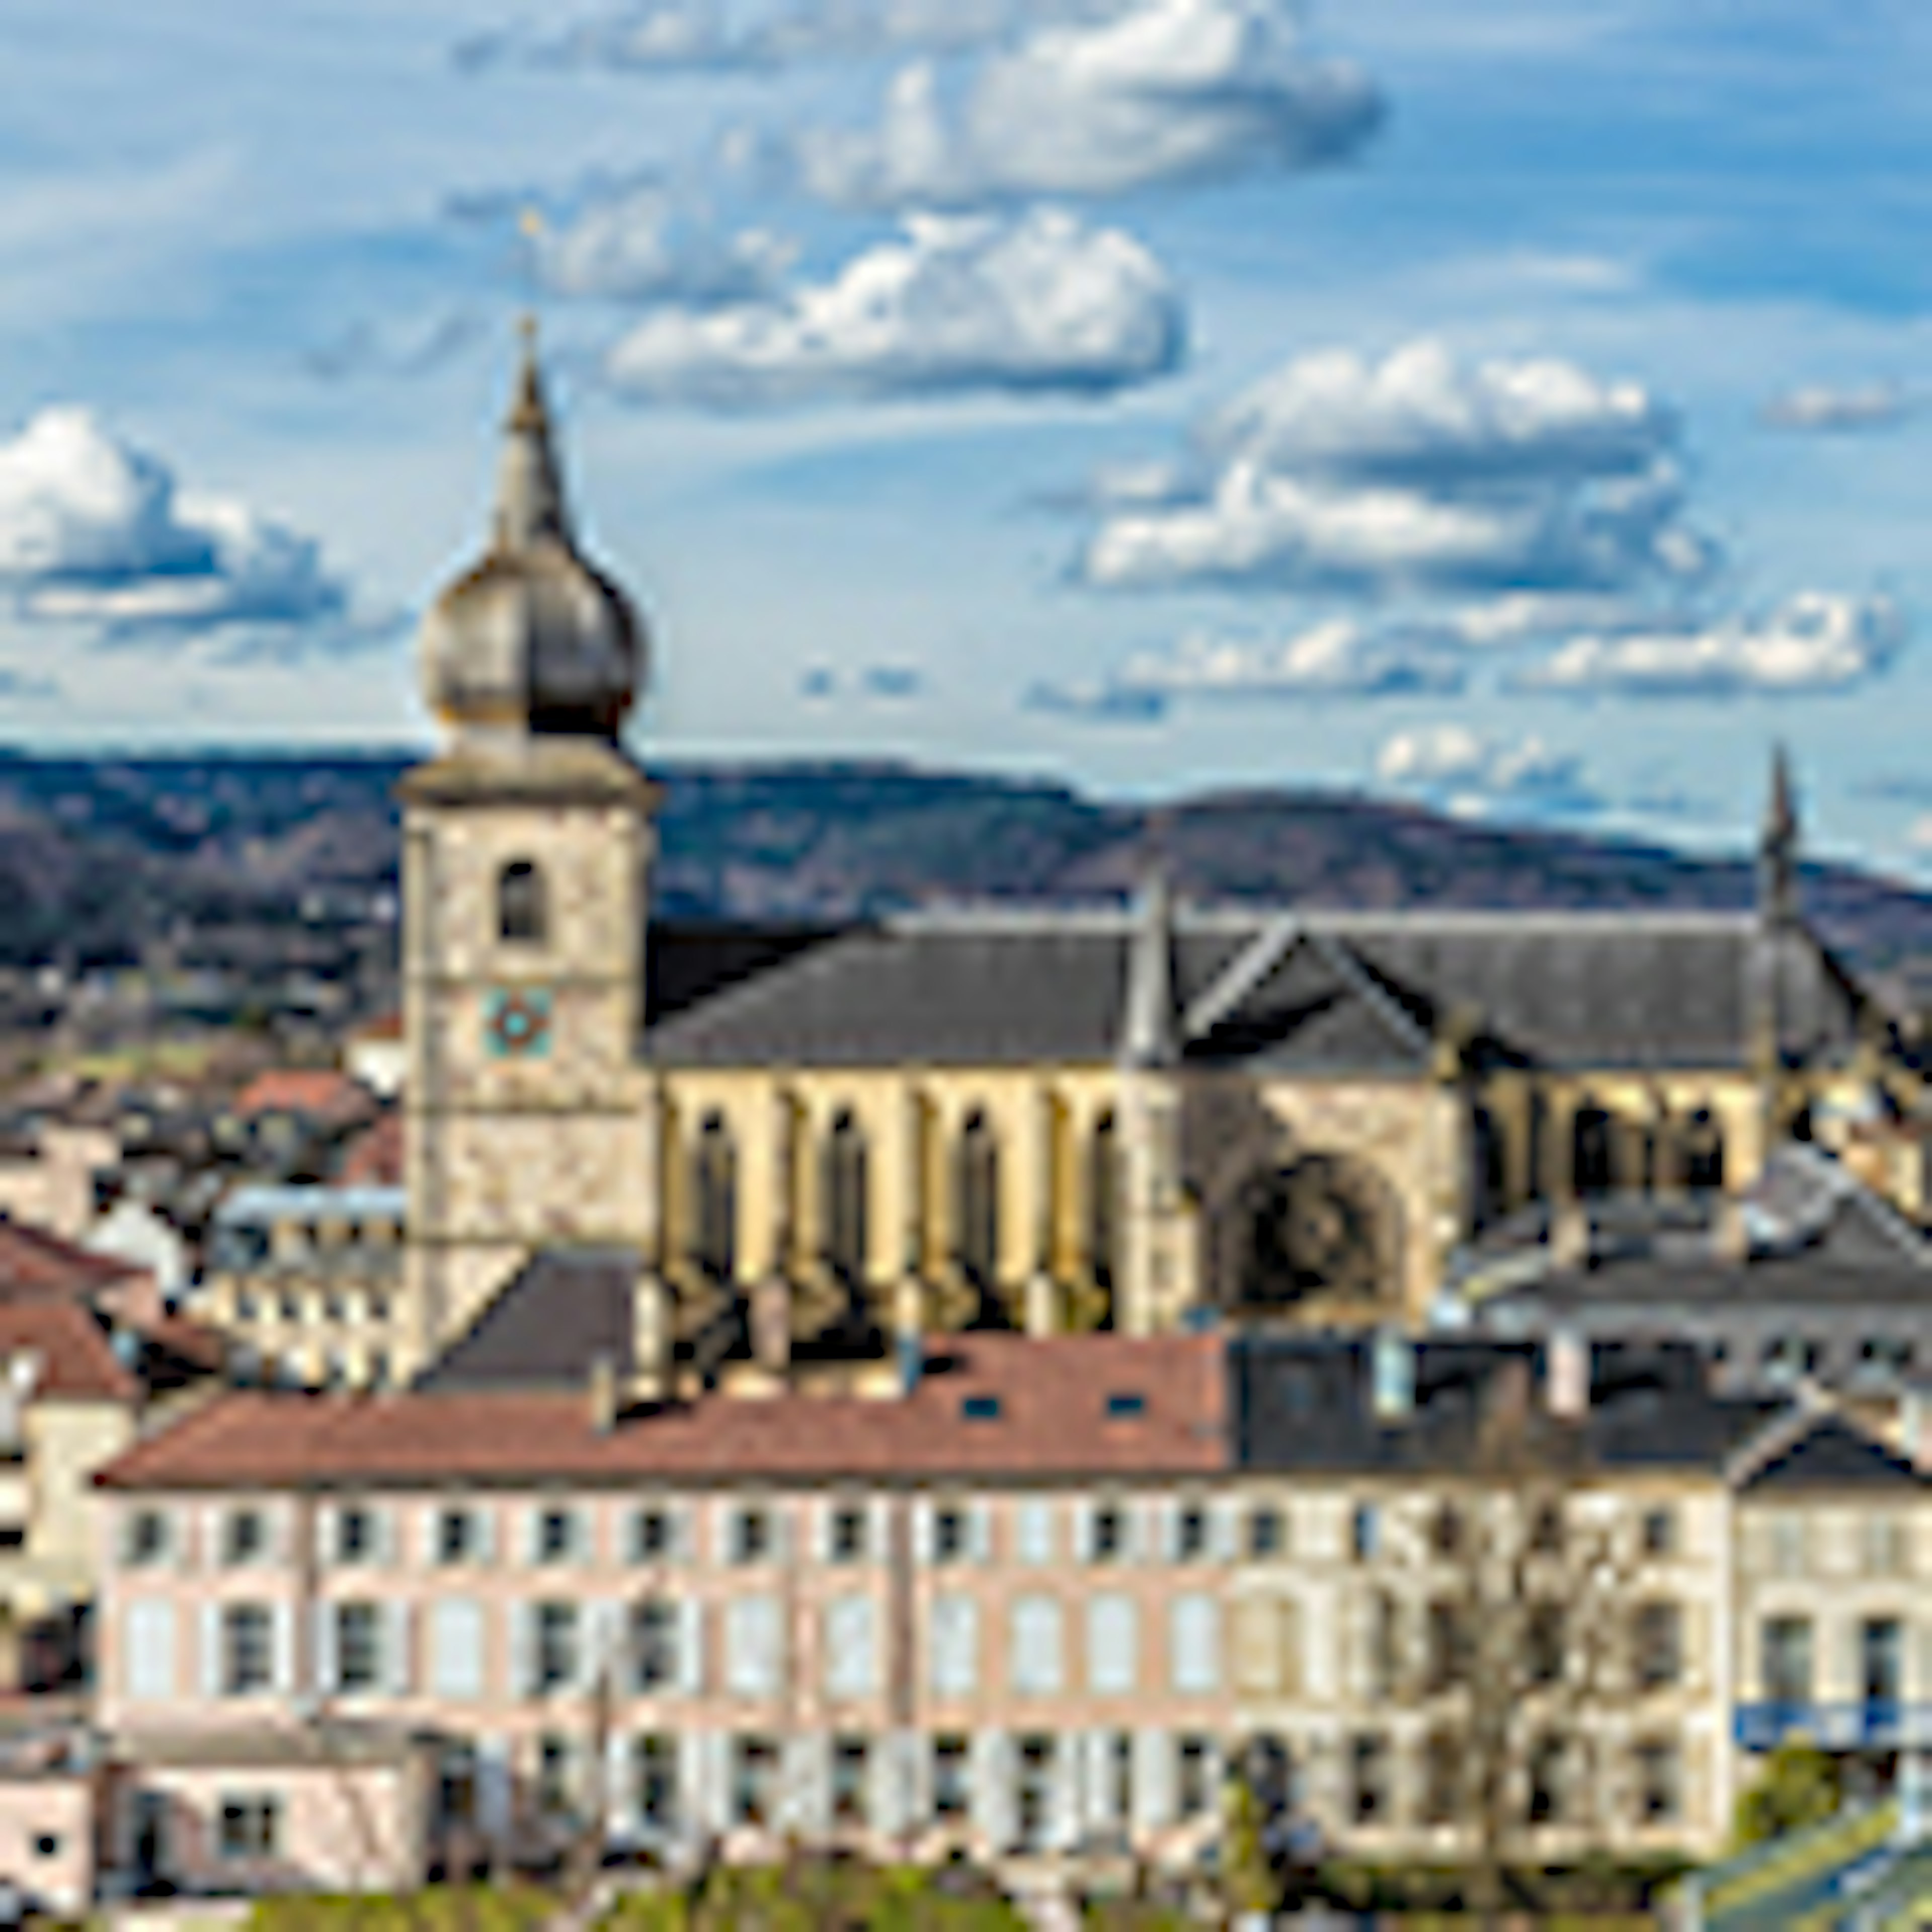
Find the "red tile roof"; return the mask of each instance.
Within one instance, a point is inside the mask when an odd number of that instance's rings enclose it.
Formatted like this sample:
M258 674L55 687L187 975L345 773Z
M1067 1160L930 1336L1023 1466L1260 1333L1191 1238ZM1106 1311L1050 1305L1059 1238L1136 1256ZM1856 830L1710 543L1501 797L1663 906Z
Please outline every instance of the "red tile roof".
M399 1109L386 1112L350 1142L343 1157L338 1180L346 1186L397 1186L404 1184L404 1118Z
M344 1073L331 1070L271 1070L256 1076L238 1094L232 1104L234 1112L246 1119L264 1114L302 1114L318 1119L351 1118L370 1108L373 1097L356 1082Z
M146 1274L146 1270L124 1260L94 1254L44 1229L0 1213L0 1301L27 1295L84 1299L110 1286Z
M48 1299L0 1304L0 1358L32 1352L40 1358L40 1372L35 1390L38 1398L60 1400L134 1403L141 1394L136 1380L118 1362L100 1324L89 1311L73 1302Z
M356 1043L400 1041L404 1036L404 1017L400 1010L376 1016L357 1030L352 1037Z
M976 1335L934 1340L929 1373L905 1400L790 1394L764 1400L729 1396L627 1417L607 1435L594 1430L588 1391L322 1397L245 1392L212 1403L114 1461L97 1480L116 1489L258 1489L293 1486L581 1482L875 1480L1208 1474L1226 1466L1222 1344L1214 1337L1030 1339ZM1139 1397L1132 1412L1110 1414L1110 1396Z

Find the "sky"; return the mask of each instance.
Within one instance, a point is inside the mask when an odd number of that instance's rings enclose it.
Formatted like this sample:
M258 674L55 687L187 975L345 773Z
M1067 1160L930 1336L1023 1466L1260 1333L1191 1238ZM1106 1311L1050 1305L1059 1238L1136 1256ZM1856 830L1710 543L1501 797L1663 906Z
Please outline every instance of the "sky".
M1771 747L1790 747L1814 850L1932 884L1925 477L1932 452L1932 11L1910 0L687 0L10 1L0 41L0 742L30 748L426 743L412 655L416 614L481 543L519 314L538 315L584 545L634 592L652 632L651 685L632 733L641 759L885 758L1060 778L1105 796L1318 787L1419 800L1461 815L1735 847L1760 812Z

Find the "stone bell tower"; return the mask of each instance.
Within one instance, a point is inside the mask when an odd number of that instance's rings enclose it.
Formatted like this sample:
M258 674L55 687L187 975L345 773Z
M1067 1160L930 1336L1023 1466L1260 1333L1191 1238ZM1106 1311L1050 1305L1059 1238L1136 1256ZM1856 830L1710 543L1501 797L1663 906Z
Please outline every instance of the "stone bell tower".
M438 754L403 782L408 1330L408 1373L466 1329L527 1259L544 1248L641 1245L646 1225L649 1158L637 1047L641 1028L647 887L658 791L624 752L618 735L646 676L645 634L628 598L580 554L568 512L533 336L526 345L503 436L494 528L487 550L436 598L421 629L420 672L442 740Z

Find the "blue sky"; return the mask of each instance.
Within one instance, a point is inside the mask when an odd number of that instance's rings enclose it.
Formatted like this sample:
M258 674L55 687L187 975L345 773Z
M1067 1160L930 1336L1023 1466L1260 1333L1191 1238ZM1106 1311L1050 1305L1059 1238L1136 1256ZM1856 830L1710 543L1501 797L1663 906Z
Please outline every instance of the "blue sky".
M1639 830L1695 845L1736 840L1757 812L1770 744L1792 748L1817 850L1932 874L1932 769L1922 753L1932 558L1923 539L1932 351L1932 16L1908 0L656 0L518 10L515 0L13 1L0 64L0 739L28 745L417 741L412 614L479 536L518 310L540 310L587 542L636 592L657 638L641 755L880 755L1058 775L1108 793L1314 783L1427 798L1468 815Z

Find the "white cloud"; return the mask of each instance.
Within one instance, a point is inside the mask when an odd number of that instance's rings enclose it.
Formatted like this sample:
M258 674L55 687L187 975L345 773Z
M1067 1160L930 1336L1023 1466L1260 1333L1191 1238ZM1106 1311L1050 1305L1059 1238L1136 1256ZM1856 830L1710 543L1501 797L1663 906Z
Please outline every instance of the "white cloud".
M74 620L99 625L121 636L188 629L265 628L285 632L344 619L348 601L344 583L325 569L318 545L229 498L181 490L164 464L113 438L83 409L50 407L38 414L16 439L0 444L0 586L27 619Z
M881 398L980 390L1101 393L1149 380L1174 368L1184 352L1185 319L1181 299L1164 269L1136 239L1118 230L1092 230L1062 212L1040 208L1013 222L925 216L908 218L902 237L860 254L830 282L794 288L781 298L712 310L669 310L648 316L609 352L605 372L614 386L631 394L730 408L796 403L830 397Z
M481 317L474 310L458 310L400 321L358 320L308 352L303 362L312 374L331 381L366 375L410 376L428 374L445 365L479 338L484 329Z
M934 64L917 62L896 76L878 125L862 131L812 130L797 139L795 158L808 190L836 203L871 206L962 206L1013 196L1114 194L1152 184L1224 177L1262 167L1303 168L1340 159L1358 149L1380 122L1381 100L1366 77L1352 64L1315 60L1306 52L1292 0L1144 0L1117 19L1043 26L1013 48L989 55L951 100Z
M1828 433L1882 429L1898 426L1924 410L1927 399L1900 385L1881 382L1860 387L1837 388L1820 386L1797 388L1774 399L1762 411L1764 422L1772 427L1794 430Z
M1932 853L1932 813L1922 814L1913 820L1906 833L1906 843L1917 852Z
M1798 594L1763 619L1735 619L1705 628L1636 631L1616 635L1577 637L1518 676L1523 687L1591 694L1605 693L1642 697L1726 697L1746 693L1813 694L1850 691L1887 670L1907 640L1910 626L1898 607L1885 597L1858 598L1814 592Z
M1024 709L1088 723L1150 724L1162 722L1171 706L1166 692L1148 687L1130 687L1111 680L1067 682L1040 681L1029 688L1022 701Z
M1466 670L1444 649L1445 640L1429 633L1375 632L1350 619L1325 622L1282 640L1259 642L1197 634L1187 638L1172 654L1141 653L1130 658L1119 674L1119 683L1128 689L1156 691L1172 696L1242 697L1357 696L1458 693L1466 683Z
M723 233L686 210L662 186L646 183L590 202L566 222L542 226L531 243L534 266L542 284L556 293L619 300L715 304L755 300L770 295L779 286L794 259L794 250L784 239L762 228Z
M1499 742L1458 724L1442 724L1398 733L1385 742L1377 757L1376 776L1386 785L1429 798L1462 816L1481 816L1500 806L1525 808L1552 814L1590 814L1600 809L1604 801L1586 778L1582 760L1574 754L1556 752L1533 734L1513 743Z
M1613 592L1698 577L1710 566L1711 548L1683 524L1674 416L1636 384L1603 382L1572 364L1550 359L1460 364L1443 346L1424 340L1374 364L1343 350L1292 362L1200 426L1197 488L1190 499L1118 514L1104 521L1086 550L1083 574L1096 586L1127 588L1187 584L1412 591L1426 594Z

